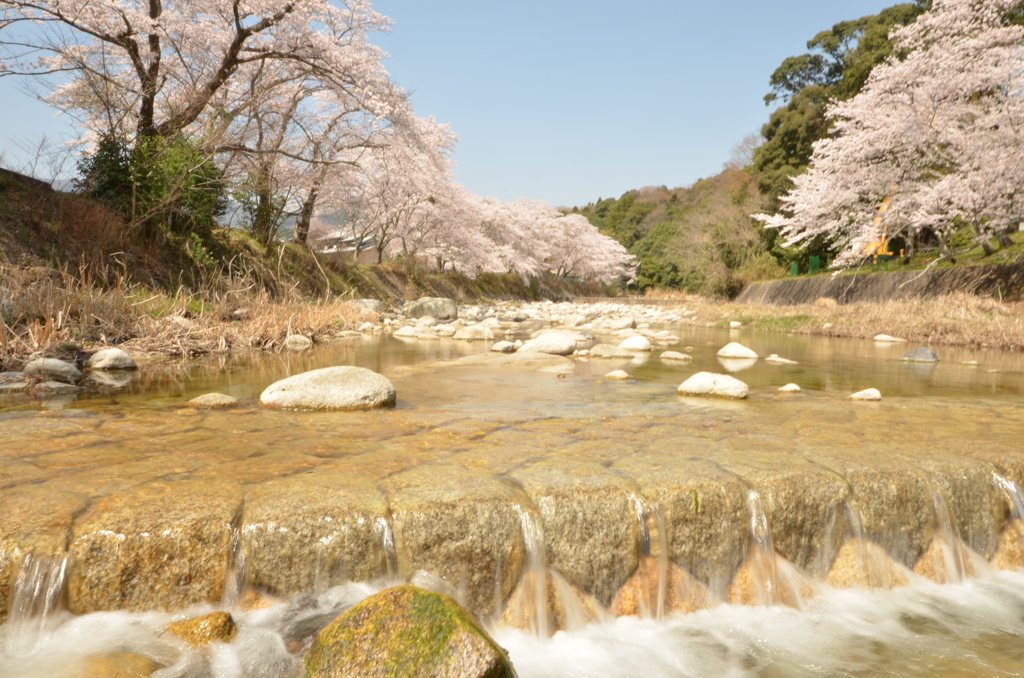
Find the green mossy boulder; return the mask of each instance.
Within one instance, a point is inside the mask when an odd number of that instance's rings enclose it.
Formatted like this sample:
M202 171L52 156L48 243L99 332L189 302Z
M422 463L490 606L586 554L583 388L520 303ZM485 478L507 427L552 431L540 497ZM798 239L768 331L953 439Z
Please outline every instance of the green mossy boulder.
M411 586L402 586L383 591L364 600L336 619L321 631L306 658L306 678L404 678L410 676L426 678L514 678L516 674L505 652L494 642L469 613L450 597Z

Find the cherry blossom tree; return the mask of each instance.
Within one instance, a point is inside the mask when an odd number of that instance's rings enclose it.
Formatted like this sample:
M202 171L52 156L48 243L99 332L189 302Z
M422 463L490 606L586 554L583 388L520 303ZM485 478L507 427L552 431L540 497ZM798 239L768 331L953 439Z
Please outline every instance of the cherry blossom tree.
M372 102L374 93L364 85L379 82L381 52L367 41L368 32L386 29L389 20L372 10L367 0L183 0L173 3L149 0L0 0L0 39L4 75L66 75L49 100L63 110L79 114L85 125L124 130L132 126L139 136L173 137L209 115L215 116L240 102L232 101L232 86L253 70L271 65L296 65L314 72L337 89Z
M966 226L973 229L975 241L984 244L1024 217L1024 49L1024 29L1007 21L1018 0L935 0L931 10L893 33L897 56L874 68L861 93L846 102L833 102L827 115L835 122L835 134L815 143L810 171L795 179L796 188L783 198L780 215L757 215L768 227L779 229L787 245L798 245L820 236L833 240L841 251L835 265L847 265L862 258L872 245L886 237L903 236L911 240L926 233L935 236L947 257L949 237Z

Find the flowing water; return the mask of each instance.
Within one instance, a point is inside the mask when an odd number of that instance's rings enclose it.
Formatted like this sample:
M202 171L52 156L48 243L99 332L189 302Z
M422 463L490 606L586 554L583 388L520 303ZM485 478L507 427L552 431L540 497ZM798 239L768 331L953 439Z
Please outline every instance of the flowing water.
M653 355L630 360L555 360L533 366L437 363L487 352L489 343L403 341L389 336L350 339L302 354L219 356L195 363L153 365L92 384L75 398L0 397L0 609L0 676L113 675L116 662L134 662L139 676L293 677L315 629L369 593L403 580L450 593L481 617L523 676L1009 676L1024 675L1024 493L1024 355L940 347L942 362L922 367L896 360L913 346L674 327L693 363L668 365ZM267 411L255 404L263 387L290 374L338 364L365 366L390 377L400 394L395 410L344 413ZM230 609L240 628L233 642L195 651L164 631L168 621L214 609ZM732 373L752 388L746 402L680 398L674 387L700 370ZM718 360L714 353L729 340L797 361L793 366ZM214 390L242 400L234 410L200 411L183 407L186 400ZM881 403L852 403L845 396L871 386L883 392ZM631 373L627 383L601 379L614 368ZM804 389L795 395L775 390L792 381Z

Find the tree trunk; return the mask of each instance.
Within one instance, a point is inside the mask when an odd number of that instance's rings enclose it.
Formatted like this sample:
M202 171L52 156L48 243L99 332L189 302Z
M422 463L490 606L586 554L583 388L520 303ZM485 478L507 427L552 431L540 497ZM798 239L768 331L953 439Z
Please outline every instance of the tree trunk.
M996 237L1001 247L1006 248L1012 247L1014 243L1009 234L1008 230L1004 229L996 232Z
M941 251L944 258L948 259L951 263L955 265L956 261L955 257L951 251L949 250L944 238L937 233L936 235L939 242Z
M294 241L304 247L308 249L308 236L310 228L311 220L317 197L317 189L314 187L310 192L306 199L303 203L296 221ZM359 243L357 241L356 249L357 259Z

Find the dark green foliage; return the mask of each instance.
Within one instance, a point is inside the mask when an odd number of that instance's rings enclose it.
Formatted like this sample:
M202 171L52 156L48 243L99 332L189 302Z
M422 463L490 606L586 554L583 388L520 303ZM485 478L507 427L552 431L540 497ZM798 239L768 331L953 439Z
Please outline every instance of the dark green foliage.
M194 233L207 235L226 212L227 204L222 173L209 157L185 139L166 140L159 138L138 139L133 147L124 138L110 133L102 138L93 154L85 157L79 163L80 178L75 182L78 191L104 203L125 217L129 224L137 226L144 235L182 236Z
M846 100L859 93L874 66L892 55L892 44L888 36L893 27L908 24L928 8L929 2L919 0L915 3L901 4L883 10L878 14L836 24L829 30L819 33L807 43L810 53L785 59L769 78L772 92L765 97L766 104L780 99L785 105L774 111L762 131L765 142L754 151L754 167L759 174L758 187L769 199L769 209L778 209L778 199L792 188L792 177L804 171L809 165L813 143L828 134L829 126L824 116L830 99Z

